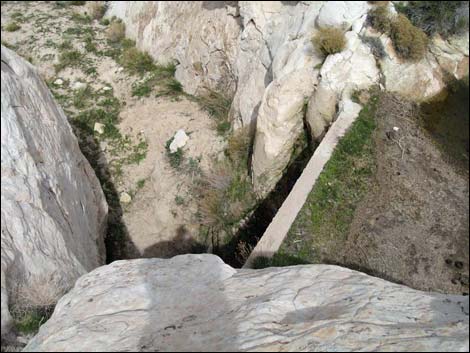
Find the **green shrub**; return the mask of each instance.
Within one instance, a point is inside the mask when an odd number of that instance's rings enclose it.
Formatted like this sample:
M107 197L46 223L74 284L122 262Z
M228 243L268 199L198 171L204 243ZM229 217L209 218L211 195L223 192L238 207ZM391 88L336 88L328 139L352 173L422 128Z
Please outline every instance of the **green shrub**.
M208 89L206 93L196 98L197 103L205 110L209 113L209 114L214 120L216 124L216 129L220 135L225 135L230 129L229 112L231 105L231 100L223 93Z
M125 49L120 59L120 64L126 69L130 72L134 74L143 74L150 71L154 70L156 66L155 65L151 56L146 52L142 52L135 47L130 47Z
M5 30L9 32L13 32L18 30L22 27L20 25L15 22L11 22L9 23L5 26Z
M58 72L67 67L80 67L83 56L81 52L77 50L69 50L61 53L59 57L59 63L55 66L56 72Z
M98 52L95 42L94 44L94 39L92 35L87 35L84 40L85 44L85 50L88 52L97 53L97 50Z
M387 6L379 6L372 9L368 12L367 21L370 26L376 30L382 33L389 33L391 26L391 20L389 11Z
M110 24L110 20L106 18L105 18L101 20L100 23L105 26L108 26Z
M108 39L111 43L115 43L119 42L124 39L125 35L125 24L121 21L114 21L109 24L109 25L106 31L106 35Z
M344 48L346 44L344 33L340 29L334 28L324 28L318 30L317 34L313 37L312 42L318 51L325 55L325 56L341 52Z
M400 13L394 21L392 21L390 35L397 55L403 59L413 61L418 61L422 59L426 52L428 40L426 34L420 29L416 27L409 21L407 17Z
M426 34L431 35L438 33L445 37L462 32L468 31L468 1L409 1L406 6L396 6L397 10L405 14L410 20L412 24L422 29Z
M171 152L170 148L170 144L171 144L174 138L175 137L173 137L168 140L167 141L165 146L166 150L166 154L169 162L172 167L178 170L181 168L182 163L184 159L184 152L182 148L178 148L176 152Z

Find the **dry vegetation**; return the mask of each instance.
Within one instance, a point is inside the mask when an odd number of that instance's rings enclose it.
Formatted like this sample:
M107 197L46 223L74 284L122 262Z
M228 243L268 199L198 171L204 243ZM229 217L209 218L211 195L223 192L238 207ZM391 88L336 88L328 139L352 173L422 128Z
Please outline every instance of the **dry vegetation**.
M323 28L318 30L318 31L312 39L312 42L316 49L320 52L325 56L341 52L344 48L346 44L344 33L340 29L334 28Z
M395 51L400 58L411 61L418 61L422 59L426 52L428 41L426 34L419 28L413 25L405 15L401 14L393 17L386 6L378 6L369 11L368 16L368 22L375 30L389 35L392 41Z

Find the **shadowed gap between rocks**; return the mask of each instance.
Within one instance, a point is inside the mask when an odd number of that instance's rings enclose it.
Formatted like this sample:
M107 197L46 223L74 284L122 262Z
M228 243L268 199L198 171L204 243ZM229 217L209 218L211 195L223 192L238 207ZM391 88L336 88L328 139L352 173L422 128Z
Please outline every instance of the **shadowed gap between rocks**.
M100 145L92 130L87 126L70 119L70 123L79 142L80 149L92 167L101 184L108 206L108 214L107 227L105 239L106 257L107 265L113 261L140 257L138 250L130 238L127 228L122 218L123 210L119 200L119 194L112 180L108 163L103 153L100 149Z

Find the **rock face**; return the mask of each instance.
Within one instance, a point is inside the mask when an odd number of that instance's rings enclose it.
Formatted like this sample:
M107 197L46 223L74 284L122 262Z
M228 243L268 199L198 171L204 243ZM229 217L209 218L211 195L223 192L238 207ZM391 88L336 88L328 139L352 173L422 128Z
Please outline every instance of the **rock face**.
M44 288L50 293L59 295L72 286L76 278L104 263L104 249L103 238L106 225L107 205L99 183L91 167L80 151L77 141L63 112L56 104L46 86L32 66L14 53L1 46L1 174L1 265L2 339L12 326L7 306L17 301L16 290L20 287L23 293L33 297Z
M468 297L452 296L420 292L357 272L339 267L326 265L313 265L257 270L236 270L225 264L216 256L206 255L183 255L168 259L144 259L116 262L97 269L79 279L74 288L60 300L51 319L41 327L39 333L26 347L25 351L316 351L468 351L469 306Z
M419 101L432 97L445 88L444 70L458 79L468 74L468 34L447 40L434 40L425 58L417 63L403 62L397 57L387 35L380 36L387 54L377 63L368 46L362 42L361 36L379 36L366 26L367 11L373 6L368 1L262 2L239 1L235 2L148 2L112 2L107 16L115 15L123 19L127 27L127 35L136 40L139 47L148 51L160 62L174 59L178 62L176 76L182 83L186 91L197 94L207 87L234 94L230 116L235 127L248 126L255 135L254 154L252 161L253 181L256 190L261 197L272 189L281 176L290 159L294 142L302 131L304 114L303 103L309 101L306 119L314 139L319 141L338 114L337 107L344 98L348 99L353 89L365 89L381 81L386 89ZM347 48L340 53L323 58L312 46L311 39L317 30L323 27L338 27L346 32ZM392 1L389 6L392 13L396 13Z
M238 18L236 2L224 1L173 2L167 1L111 1L106 16L116 16L122 19L126 26L126 35L135 40L138 47L148 52L161 63L176 61L177 65L176 77L183 85L186 92L193 94L197 93L206 86L213 89L219 87L226 90L233 91L236 83L234 79L232 66L238 51L238 38L240 29Z

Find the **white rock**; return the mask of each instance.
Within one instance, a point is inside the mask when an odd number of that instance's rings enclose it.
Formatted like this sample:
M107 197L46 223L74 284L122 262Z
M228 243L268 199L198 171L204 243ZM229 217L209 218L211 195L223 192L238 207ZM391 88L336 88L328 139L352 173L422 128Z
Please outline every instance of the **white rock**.
M364 16L367 12L368 6L366 1L328 1L322 7L317 19L317 24L321 27L332 27L341 28L345 30L350 28L354 21Z
M183 129L179 129L174 136L173 140L170 145L169 148L171 153L175 153L178 149L184 147L189 139L189 138Z
M394 50L393 45L389 37L383 34L380 38L384 47L386 54L384 58L380 60L380 65L382 73L385 79L385 87L387 91L397 93L409 99L417 101L422 101L430 98L440 93L445 86L442 71L436 58L428 51L424 58L417 62L404 61L398 57Z
M87 86L87 84L83 82L77 81L75 82L71 85L71 87L74 91L75 90L85 89Z
M108 91L112 90L112 88L108 86L106 86L101 89L104 91Z
M397 132L401 129L398 127L393 127L393 130Z
M122 192L120 195L120 203L125 204L129 204L132 200L131 196L126 192Z
M76 139L64 113L56 104L46 85L32 66L12 51L1 46L2 65L1 84L1 163L2 167L1 190L1 324L2 339L7 334L12 324L7 305L18 298L17 286L37 300L44 300L44 294L57 299L72 285L79 276L104 263L105 252L103 239L106 225L107 205L98 180L88 162L81 153Z
M80 278L73 289L60 300L53 314L26 347L25 351L265 351L468 351L469 303L468 296L454 296L418 291L344 268L328 265L312 265L254 270L235 270L212 254L177 256L171 259L141 259L113 262Z
M54 83L56 85L60 86L65 82L61 79L59 78L55 80Z
M98 133L99 134L103 134L104 132L105 125L101 123L97 122L95 122L94 127L94 131Z
M313 74L313 67L303 70L299 70L274 81L269 86L263 98L258 114L257 127L252 161L254 186L256 193L260 196L265 196L272 188L280 178L291 157L292 149L297 138L303 132L303 112L305 100L311 95L316 78Z
M429 48L432 54L436 57L437 61L442 69L453 76L457 79L461 79L469 75L468 41L468 32L464 35L451 37L447 40L442 39L439 35L434 36L430 45Z

